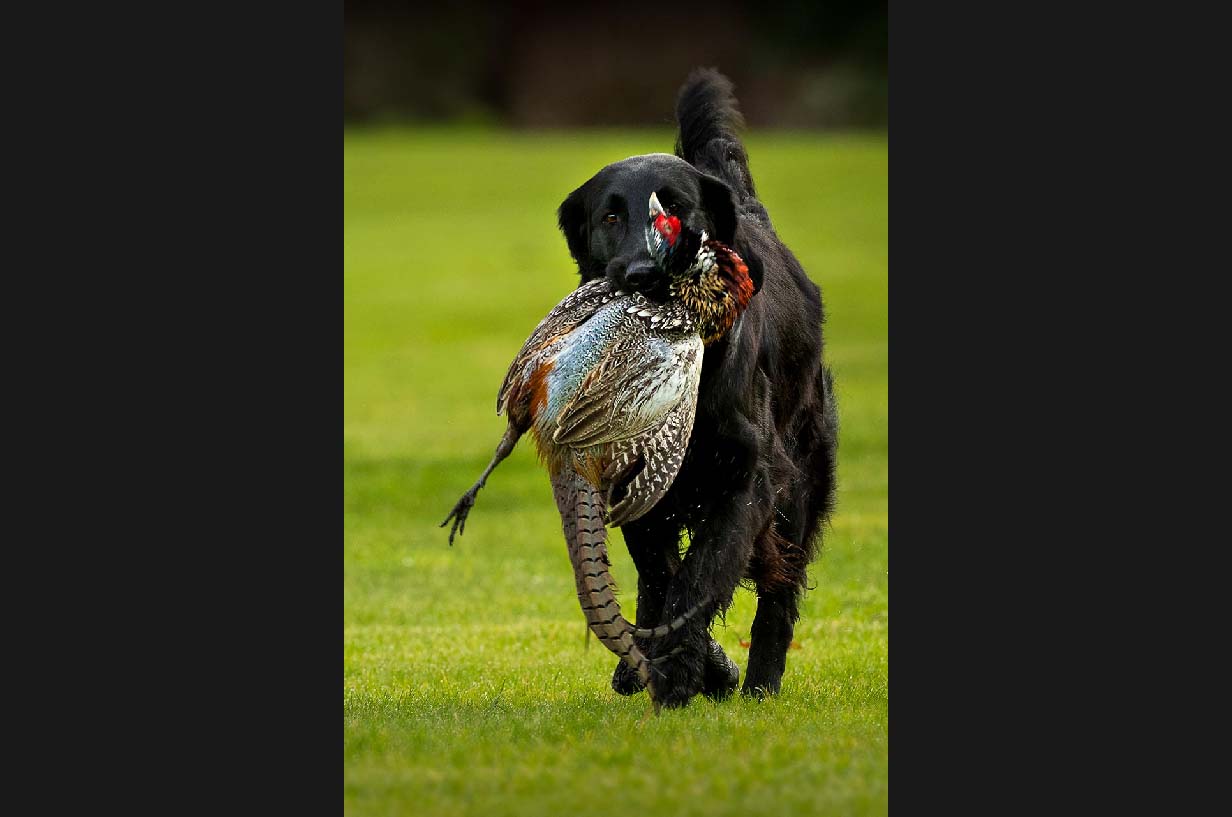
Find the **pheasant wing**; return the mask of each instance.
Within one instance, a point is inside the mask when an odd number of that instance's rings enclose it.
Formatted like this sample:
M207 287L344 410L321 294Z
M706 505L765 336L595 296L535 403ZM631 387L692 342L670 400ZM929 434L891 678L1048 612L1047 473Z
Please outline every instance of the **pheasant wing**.
M568 295L539 322L511 364L498 392L497 403L497 414L502 414L507 410L510 397L515 385L524 379L529 366L539 354L557 340L568 334L591 317L601 307L616 297L608 279L597 279L583 285Z
M608 348L598 364L588 373L575 397L560 413L553 441L576 448L637 439L663 423L682 402L691 404L690 417L695 406L704 346L696 333L673 339L638 333L625 333Z

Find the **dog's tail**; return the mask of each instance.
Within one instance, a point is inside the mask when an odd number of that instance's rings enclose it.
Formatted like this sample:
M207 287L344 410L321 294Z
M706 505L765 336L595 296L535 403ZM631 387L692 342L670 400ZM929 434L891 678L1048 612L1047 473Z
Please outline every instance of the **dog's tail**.
M714 68L697 68L690 73L678 95L676 109L679 132L675 149L676 155L700 170L723 179L736 191L738 200L756 195L748 163L747 153L737 133L744 123L730 80Z

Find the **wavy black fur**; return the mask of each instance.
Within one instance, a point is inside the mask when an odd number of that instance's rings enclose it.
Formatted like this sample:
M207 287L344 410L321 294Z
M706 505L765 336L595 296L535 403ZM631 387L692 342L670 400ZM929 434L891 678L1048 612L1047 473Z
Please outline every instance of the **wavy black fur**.
M562 202L558 219L584 282L605 275L623 287L661 296L664 282L649 260L642 234L646 203L652 190L687 222L734 246L746 261L759 290L728 335L705 350L696 420L684 463L669 493L646 515L623 529L639 575L637 626L654 627L674 618L705 597L713 600L709 608L669 637L641 644L649 657L665 659L656 666L658 695L666 706L683 706L698 692L721 698L738 686L739 670L708 635L711 621L729 607L735 588L744 580L752 580L759 595L743 691L758 696L779 691L808 567L820 547L820 528L833 506L838 424L831 374L823 364L821 295L790 250L780 241L755 193L746 150L738 135L742 122L730 81L713 69L693 71L678 94L676 156L657 154L633 157L604 168ZM622 663L613 675L612 686L626 695L641 688ZM687 554L681 559L679 547L684 533L690 534Z

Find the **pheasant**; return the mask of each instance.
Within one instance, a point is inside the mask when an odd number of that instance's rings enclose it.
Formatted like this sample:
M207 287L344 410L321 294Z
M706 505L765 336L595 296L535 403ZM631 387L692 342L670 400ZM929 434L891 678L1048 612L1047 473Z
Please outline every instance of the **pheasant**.
M704 348L724 335L747 305L755 289L745 263L732 248L686 226L651 194L645 231L648 250L668 281L666 301L658 304L640 293L617 291L607 279L591 280L568 295L539 323L510 366L497 396L497 414L508 412L508 425L494 456L477 482L463 495L440 527L453 521L449 541L462 532L478 491L527 430L533 431L540 458L548 468L575 577L577 591L589 628L603 644L635 670L654 701L650 662L632 639L662 637L682 626L707 600L665 625L651 629L635 627L621 615L609 570L606 525L619 526L642 517L665 495L679 471L693 427Z

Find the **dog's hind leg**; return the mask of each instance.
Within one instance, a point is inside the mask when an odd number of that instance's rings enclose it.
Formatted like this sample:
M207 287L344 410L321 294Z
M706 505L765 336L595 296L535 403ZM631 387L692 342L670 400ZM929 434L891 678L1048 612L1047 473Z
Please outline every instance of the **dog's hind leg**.
M758 594L757 610L752 627L749 659L742 694L759 697L779 693L786 662L786 655L792 641L794 626L799 616L798 605L800 592L798 588L786 588Z
M781 479L776 490L775 515L775 533L766 544L774 550L780 570L764 584L759 583L757 610L752 628L749 660L742 694L759 696L778 694L799 613L799 601L807 582L807 568L821 546L820 527L832 510L834 499L838 417L829 372L824 370L816 385L822 410L808 417L791 437L790 451L780 446L781 455L796 463L779 469L791 478Z

